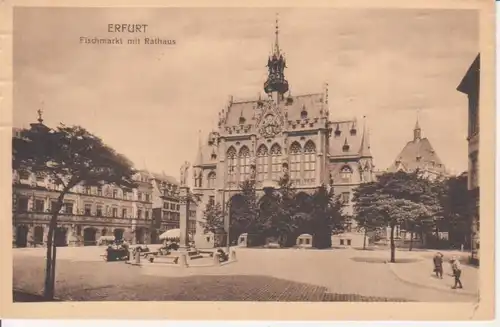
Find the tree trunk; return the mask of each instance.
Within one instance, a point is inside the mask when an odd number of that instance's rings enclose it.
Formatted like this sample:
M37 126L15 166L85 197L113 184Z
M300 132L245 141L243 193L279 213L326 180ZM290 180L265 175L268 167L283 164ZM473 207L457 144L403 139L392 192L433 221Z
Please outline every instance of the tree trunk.
M390 238L391 256L390 262L393 263L395 263L395 245L394 236L395 226L393 225L391 225Z
M365 227L364 233L363 246L363 250L366 250L366 245L367 231Z
M62 207L64 197L66 192L61 192L58 198L56 208L53 208L52 216L49 224L49 228L47 240L47 254L45 275L44 290L44 298L49 301L53 300L54 296L55 274L55 264L56 252L55 235L55 231L57 227L57 220L59 211Z
M438 248L439 248L440 244L439 232L439 228L436 223L435 230L436 237L435 240L435 247Z
M412 251L413 247L413 243L414 233L412 230L410 233L410 242L409 251Z

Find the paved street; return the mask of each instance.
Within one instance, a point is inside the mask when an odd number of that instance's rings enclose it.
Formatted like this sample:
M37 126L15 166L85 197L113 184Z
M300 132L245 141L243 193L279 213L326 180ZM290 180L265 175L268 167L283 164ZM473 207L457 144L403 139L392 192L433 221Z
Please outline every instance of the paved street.
M452 290L448 288L453 278L446 275L444 281L430 278L432 270L428 252L397 252L400 263L392 264L383 263L388 259L388 251L333 250L255 249L236 249L238 261L221 267L194 267L186 269L151 265L136 267L120 262L106 263L99 256L105 248L83 247L79 248L59 248L58 256L56 295L63 300L218 300L237 301L241 300L258 301L417 301L475 301L474 289L479 270L464 266L464 290ZM30 293L42 293L45 249L34 249L14 249L14 289Z

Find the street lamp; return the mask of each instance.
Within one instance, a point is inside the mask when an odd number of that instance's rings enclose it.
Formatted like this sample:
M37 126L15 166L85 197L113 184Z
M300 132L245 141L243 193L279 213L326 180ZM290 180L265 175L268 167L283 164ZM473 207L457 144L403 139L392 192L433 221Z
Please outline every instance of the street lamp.
M228 207L227 214L227 219L226 216L226 203L225 196L226 192L227 174L227 170L225 166L224 168L224 173L222 193L222 213L224 221L224 227L226 231L227 236L226 245L227 252L229 255L230 247L230 221L229 223L230 215L230 206ZM228 168L230 168L230 172L233 173L234 169L234 167L232 166ZM231 183L229 183L229 192L231 187ZM230 193L229 196L231 195Z

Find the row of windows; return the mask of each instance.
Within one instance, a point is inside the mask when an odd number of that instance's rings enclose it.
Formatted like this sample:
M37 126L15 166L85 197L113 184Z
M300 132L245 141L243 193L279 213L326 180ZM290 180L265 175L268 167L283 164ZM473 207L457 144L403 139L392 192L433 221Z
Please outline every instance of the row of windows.
M84 194L101 196L116 198L119 198L129 200L131 199L131 192L127 192L126 190L113 189L104 193L102 186L92 187L94 186L86 186L82 189ZM151 198L151 194L147 193L139 192L137 194L137 200L140 201L150 202ZM26 171L19 171L19 176L21 180L29 180L30 173ZM35 174L37 182L42 182L46 179L44 176L39 174Z
M84 208L82 214L87 216L108 217L117 217L128 218L128 208L123 208L120 210L116 207L106 208L109 210L105 210L103 205L96 205L95 210L93 210L93 204L84 204ZM45 201L41 199L35 199L33 205L32 211L41 213L46 212L52 212L53 208L56 208L57 204L57 201L50 201L50 208L45 208ZM28 199L23 197L22 197L17 199L17 205L16 207L18 212L29 212ZM66 214L74 214L74 204L70 202L63 203L62 212ZM137 218L140 219L144 218L149 220L150 214L150 210L137 209Z
M292 143L289 154L290 156L290 174L292 181L297 182L303 180L305 184L314 183L315 179L316 161L316 149L315 145L312 141L308 141L303 148L298 142ZM275 144L269 149L264 145L259 146L257 150L256 166L257 180L262 181L270 178L275 181L278 181L282 172L282 163L281 159L282 153L282 148L277 144ZM250 177L250 153L247 147L245 146L240 149L238 156L234 147L230 147L227 153L227 170L229 182L235 183L239 173L239 181L242 182Z
M180 211L180 205L175 203L165 202L163 204L163 209L176 211Z
M295 151L290 153L289 172L291 180L296 184L300 184L302 177L305 183L314 183L316 165L315 152L309 152L301 153L299 149L292 149ZM228 162L228 173L230 182L234 182L238 171L240 174L240 181L243 181L249 177L249 165L244 161L237 164L233 157ZM261 181L265 179L269 171L269 167L268 163L269 157L265 156L265 151L262 155L257 157L257 179ZM281 172L282 166L278 156L271 156L271 171L273 180L278 180ZM340 178L342 183L351 183L353 171L349 166L343 166L340 172ZM216 184L216 173L211 171L208 175L208 188L215 188ZM363 180L363 173L360 178Z
M179 220L180 218L180 214L176 212L164 211L162 213L162 218L165 220Z

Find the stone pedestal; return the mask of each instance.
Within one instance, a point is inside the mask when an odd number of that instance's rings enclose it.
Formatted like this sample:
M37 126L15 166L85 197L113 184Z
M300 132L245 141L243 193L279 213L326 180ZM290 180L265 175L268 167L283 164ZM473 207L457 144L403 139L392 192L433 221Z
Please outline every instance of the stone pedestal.
M179 223L180 227L180 243L179 241L180 250L188 250L189 248L188 221L189 223L189 209L190 205L189 192L190 192L189 187L184 185L180 187L180 219Z
M219 259L220 257L218 253L214 253L213 258L213 264L216 266L220 266L220 259Z
M182 253L179 255L179 259L178 264L182 267L188 267L187 258L187 251L186 253Z

